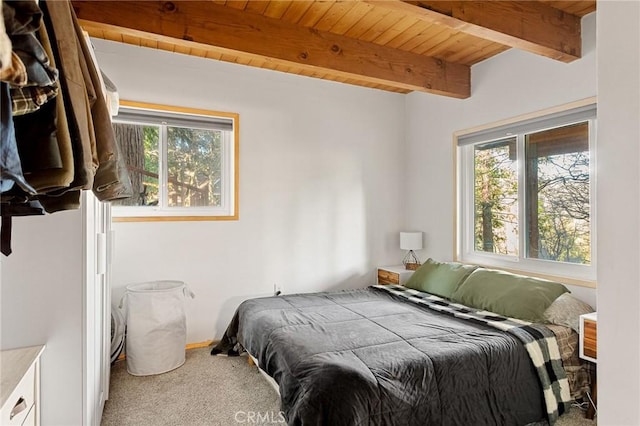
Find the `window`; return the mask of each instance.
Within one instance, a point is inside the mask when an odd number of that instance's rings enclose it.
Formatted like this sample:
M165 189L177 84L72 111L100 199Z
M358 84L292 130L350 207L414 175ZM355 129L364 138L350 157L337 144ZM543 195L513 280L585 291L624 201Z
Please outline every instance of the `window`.
M566 277L580 281L595 280L595 240L593 159L596 107L593 103L509 123L474 131L457 134L458 156L458 227L457 256L461 261L548 275Z
M237 219L238 139L238 114L232 114L127 102L122 102L119 112L113 121L113 127L122 154L127 164L132 183L133 196L114 203L113 216L119 221L153 220L204 220Z

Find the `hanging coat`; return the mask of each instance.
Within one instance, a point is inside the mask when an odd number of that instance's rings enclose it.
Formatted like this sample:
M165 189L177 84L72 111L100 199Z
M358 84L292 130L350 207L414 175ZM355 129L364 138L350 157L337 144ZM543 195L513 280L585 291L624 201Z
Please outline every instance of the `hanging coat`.
M93 179L98 166L98 162L95 141L94 130L85 80L83 76L80 51L70 11L70 7L67 1L45 1L41 0L39 4L43 12L45 23L57 66L63 71L60 81L64 100L67 120L72 142L74 159L74 180L70 186L77 188L88 189L93 188Z
M94 181L93 192L100 201L108 201L132 197L131 183L124 159L120 153L111 120L111 115L108 109L99 70L94 61L92 53L86 39L73 10L70 6L76 32L86 64L89 78L95 93L95 99L91 99L91 110L96 139L96 145L98 153L99 165Z
M32 194L36 193L35 189L28 183L23 175L21 163L16 143L8 84L4 82L0 82L0 165L1 174L0 185L0 189L3 193L13 188L15 182L21 189L28 193Z
M60 66L65 72L65 77L69 80L67 66L74 66L74 80L82 80L83 91L81 104L76 98L72 106L76 117L80 116L90 124L89 142L95 153L93 159L97 167L94 173L93 191L99 200L105 201L131 197L131 185L126 166L119 152L111 124L110 116L106 106L97 68L93 62L90 51L71 5L69 1L42 0L41 5L45 16L45 20L51 23L59 47L63 44L61 38L65 40L73 39L73 43L77 50L74 54L70 48L65 50L59 48Z

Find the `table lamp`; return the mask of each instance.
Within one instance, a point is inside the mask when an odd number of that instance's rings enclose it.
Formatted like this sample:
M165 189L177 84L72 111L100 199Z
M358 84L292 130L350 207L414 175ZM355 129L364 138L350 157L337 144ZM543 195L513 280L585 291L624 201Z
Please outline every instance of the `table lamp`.
M416 270L421 264L414 252L414 250L419 250L423 248L423 237L422 232L400 232L400 248L404 250L409 250L403 260L403 264L407 270Z

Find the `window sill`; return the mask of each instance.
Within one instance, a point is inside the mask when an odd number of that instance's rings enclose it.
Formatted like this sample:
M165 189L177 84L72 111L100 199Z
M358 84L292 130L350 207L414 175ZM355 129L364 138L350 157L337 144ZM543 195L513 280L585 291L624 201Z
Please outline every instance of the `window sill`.
M239 220L238 215L231 216L150 216L128 217L113 217L112 220L115 223L138 222L163 222L186 221L232 221Z

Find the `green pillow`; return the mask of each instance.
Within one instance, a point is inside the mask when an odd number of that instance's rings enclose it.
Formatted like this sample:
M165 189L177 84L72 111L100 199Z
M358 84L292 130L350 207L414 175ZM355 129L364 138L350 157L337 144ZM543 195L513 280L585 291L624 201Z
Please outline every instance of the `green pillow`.
M404 285L406 287L426 292L449 299L454 292L458 287L478 266L465 265L453 262L442 263L429 259L424 264L420 266Z
M539 322L543 320L543 315L547 308L561 295L569 291L564 285L551 281L494 270L480 268L474 271L457 289L451 298L455 302L479 309L487 310L505 316L530 321Z

